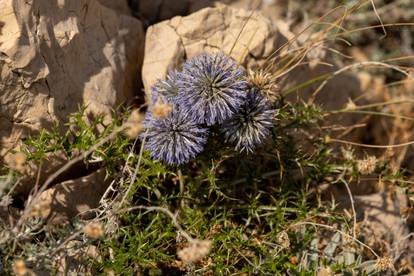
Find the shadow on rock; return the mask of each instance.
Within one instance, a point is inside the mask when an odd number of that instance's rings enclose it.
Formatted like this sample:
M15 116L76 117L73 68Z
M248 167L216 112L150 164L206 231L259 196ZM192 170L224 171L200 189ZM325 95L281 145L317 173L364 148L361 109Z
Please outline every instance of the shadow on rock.
M21 0L7 2L1 5L0 16L2 20L0 27L2 34L0 38L0 119L2 127L0 133L0 163L5 163L5 156L18 146L23 139L44 129L49 129L56 122L63 126L71 113L77 112L80 106L86 106L89 116L101 114L109 118L112 110L124 103L132 103L139 94L141 85L140 70L143 56L144 34L141 22L131 16L120 14L103 6L96 0L68 1L58 1L36 0L29 2ZM28 181L28 186L24 190L30 190L35 181Z

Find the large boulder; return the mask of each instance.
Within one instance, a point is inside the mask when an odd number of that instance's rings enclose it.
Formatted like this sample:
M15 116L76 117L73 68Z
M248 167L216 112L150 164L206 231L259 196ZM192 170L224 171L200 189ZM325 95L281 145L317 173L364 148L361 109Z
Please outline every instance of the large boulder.
M99 203L101 198L111 182L111 179L105 178L106 174L105 169L100 169L95 172L86 176L70 180L57 184L53 187L46 190L40 194L32 205L31 214L46 219L49 223L58 224L66 222L75 216L86 217L91 217L92 213L90 211L95 208L99 207Z
M144 44L144 31L140 21L130 16L122 15L102 5L96 0L63 1L57 0L1 0L0 5L0 156L0 163L4 160L4 156L19 144L22 139L44 128L50 128L55 121L65 122L69 114L77 111L80 105L87 105L87 112L93 114L110 114L112 109L123 103L131 101L139 88L140 78L140 68Z

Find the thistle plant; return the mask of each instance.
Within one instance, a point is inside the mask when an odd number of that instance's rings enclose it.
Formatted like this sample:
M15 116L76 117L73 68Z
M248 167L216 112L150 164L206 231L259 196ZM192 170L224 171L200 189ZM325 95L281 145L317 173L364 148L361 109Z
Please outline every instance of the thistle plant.
M181 73L176 70L174 70L169 72L165 80L158 80L154 86L152 88L152 101L153 103L157 102L158 97L161 96L166 100L168 101L172 101L178 94L180 90Z
M202 54L186 62L183 67L182 80L180 81L181 89L177 97L177 102L191 114L197 123L204 123L210 126L217 123L221 123L232 116L236 112L243 102L245 96L246 82L244 79L244 71L235 61L223 54Z
M185 112L177 106L173 106L172 110L165 118L157 118L150 112L147 113L144 123L146 130L142 136L142 137L146 139L144 146L145 149L150 151L153 158L161 160L169 164L174 164L179 165L187 162L195 157L199 153L202 151L207 140L207 129L201 127Z
M262 143L269 135L273 124L273 118L275 113L271 106L270 102L261 94L259 89L253 87L247 94L246 98L236 115L226 121L222 127L227 141L235 144L235 149L240 152L252 152L257 145Z
M147 130L145 135L147 139L145 148L150 151L153 158L162 160L167 163L179 165L189 161L202 151L207 139L207 129L201 125L211 126L216 124L221 127L227 141L235 144L235 149L240 152L252 152L257 145L263 142L270 133L270 129L273 125L273 118L274 112L271 107L271 103L263 94L260 87L248 82L244 69L237 65L235 61L223 54L202 54L186 62L181 72L175 70L170 72L164 80L159 80L152 88L152 97L153 105L149 107L148 114L144 124ZM169 106L173 107L171 114L165 116L165 112L157 112L157 107ZM162 111L167 110L166 108L161 108Z

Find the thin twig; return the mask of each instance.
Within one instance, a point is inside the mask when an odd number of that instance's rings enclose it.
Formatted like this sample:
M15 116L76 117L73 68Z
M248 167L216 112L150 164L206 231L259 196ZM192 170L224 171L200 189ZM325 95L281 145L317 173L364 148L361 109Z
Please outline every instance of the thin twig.
M344 72L349 70L363 67L374 66L389 68L401 73L410 78L412 77L405 71L401 69L397 66L391 65L383 62L375 61L363 61L365 62L360 62L348 65L332 73L328 78L324 80L314 92L312 96L309 101L310 103L314 102L316 97L319 93L326 85L329 81L330 80L336 76Z
M181 208L183 208L185 207L184 192L185 191L183 175L182 174L181 169L178 169L177 173L179 181L180 195L180 204Z
M408 146L414 144L414 141L410 141L405 143L390 145L377 145L365 144L348 141L338 139L330 138L329 137L329 141L339 143L352 145L361 147L374 148L386 149L393 148L403 147Z
M125 172L128 166L129 162L129 161L134 155L134 153L133 152L137 142L138 142L139 138L137 135L136 139L135 139L130 151L129 152L128 156L125 162L122 170L122 174L125 174ZM108 195L111 190L113 190L113 186L115 182L115 180L113 180L101 198L100 203L104 202L103 201Z
M353 214L353 236L356 240L357 228L357 220L356 216L357 216L356 212L354 199L350 188L348 184L345 180L341 178L340 180L345 186L347 190L350 200L352 210Z
M144 150L144 148L146 137L147 132L148 134L148 129L147 129L142 140L139 156L137 164L130 182L128 187L119 205L121 207L125 201L129 194L135 181L140 167L143 154Z
M384 38L387 34L387 32L384 25L382 20L378 12L377 11L375 4L373 0L369 0L371 1L371 4L373 8L373 10L381 25L384 33L384 37L383 35Z

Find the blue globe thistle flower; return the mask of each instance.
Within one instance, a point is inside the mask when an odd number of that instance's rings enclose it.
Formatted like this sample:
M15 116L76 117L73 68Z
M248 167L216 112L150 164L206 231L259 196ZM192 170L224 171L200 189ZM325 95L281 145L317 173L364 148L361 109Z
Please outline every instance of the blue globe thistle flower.
M202 151L207 140L207 128L201 128L191 117L176 106L173 106L172 110L165 118L158 118L149 111L146 115L144 122L144 127L146 130L141 137L146 139L145 141L144 148L150 151L153 158L161 160L169 164L179 165L187 162L193 158Z
M173 70L168 73L165 80L158 80L151 89L152 95L152 103L156 102L160 96L168 101L172 102L173 100L178 94L180 90L181 73L177 70Z
M225 137L228 142L235 143L235 149L240 152L253 152L256 145L261 144L264 140L268 136L273 125L273 118L275 113L271 106L270 102L261 94L259 89L253 88L247 93L245 101L237 113L222 125Z
M180 84L181 89L176 99L177 102L191 114L197 123L204 123L208 125L212 125L216 123L221 123L232 116L238 109L243 102L245 97L246 83L244 79L244 70L232 59L223 54L202 54L189 60L184 64Z

